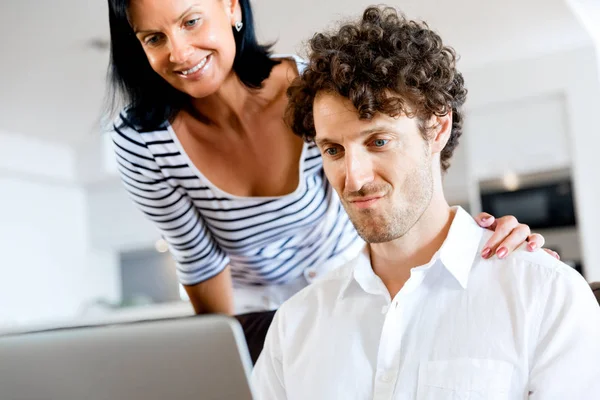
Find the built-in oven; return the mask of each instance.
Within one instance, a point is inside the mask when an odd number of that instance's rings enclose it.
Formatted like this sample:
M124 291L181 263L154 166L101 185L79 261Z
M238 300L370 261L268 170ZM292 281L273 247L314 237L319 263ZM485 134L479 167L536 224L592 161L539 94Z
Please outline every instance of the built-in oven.
M576 225L576 218L572 182L569 178L547 182L538 182L526 187L520 187L511 191L501 187L495 190L481 191L481 202L482 210L496 216L513 215L521 222L528 225L533 229L539 229L574 226Z

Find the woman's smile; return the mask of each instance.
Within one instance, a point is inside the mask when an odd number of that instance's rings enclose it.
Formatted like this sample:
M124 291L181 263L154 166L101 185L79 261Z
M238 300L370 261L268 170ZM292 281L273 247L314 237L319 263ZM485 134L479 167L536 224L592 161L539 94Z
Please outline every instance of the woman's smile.
M174 72L184 79L195 79L201 77L204 73L210 66L210 61L212 60L212 56L213 55L209 54L199 62L190 68L188 69L183 69L175 70Z

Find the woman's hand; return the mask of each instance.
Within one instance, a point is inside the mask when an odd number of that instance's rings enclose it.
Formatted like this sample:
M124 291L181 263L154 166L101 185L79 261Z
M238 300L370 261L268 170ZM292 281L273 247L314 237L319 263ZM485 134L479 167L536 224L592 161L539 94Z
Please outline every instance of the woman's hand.
M487 259L496 254L498 258L504 258L518 247L524 242L528 242L527 249L530 251L534 251L540 248L544 245L545 241L544 237L537 233L532 234L528 225L522 224L513 216L505 216L497 219L488 213L482 212L475 219L480 226L495 231L484 247L482 253L482 257ZM549 249L542 249L557 259L561 257L555 252Z

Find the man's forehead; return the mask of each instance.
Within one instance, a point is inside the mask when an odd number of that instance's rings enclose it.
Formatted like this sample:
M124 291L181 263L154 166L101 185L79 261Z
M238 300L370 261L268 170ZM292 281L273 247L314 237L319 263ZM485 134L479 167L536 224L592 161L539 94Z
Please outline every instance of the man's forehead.
M313 108L313 113L319 117L342 117L347 118L354 117L353 119L358 120L359 116L358 111L349 99L336 93L326 92L319 92L315 97Z
M315 131L315 140L317 145L329 142L338 142L350 136L353 136L373 123L369 120L360 120L358 112L349 100L338 95L326 95L316 96L313 108Z
M336 93L324 92L316 95L313 106L313 111L316 135L317 142L335 140L332 136L344 136L355 135L360 136L363 132L371 133L378 130L385 130L397 125L399 121L407 119L406 115L401 115L397 117L391 117L385 114L380 113L376 113L374 117L370 119L361 119L359 113L350 100Z

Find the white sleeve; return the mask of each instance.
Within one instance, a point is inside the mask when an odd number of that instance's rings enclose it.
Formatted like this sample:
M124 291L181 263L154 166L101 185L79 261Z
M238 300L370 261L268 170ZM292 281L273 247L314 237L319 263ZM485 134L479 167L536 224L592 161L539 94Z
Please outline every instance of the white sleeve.
M263 349L254 367L251 380L255 396L259 400L286 400L287 396L285 388L284 378L283 357L281 344L282 340L282 307L276 313L271 324L266 337Z
M545 294L546 300L541 309L541 319L538 338L530 371L529 392L531 399L566 399L591 400L600 398L600 309L590 287L580 274L568 266L559 269L547 285Z

